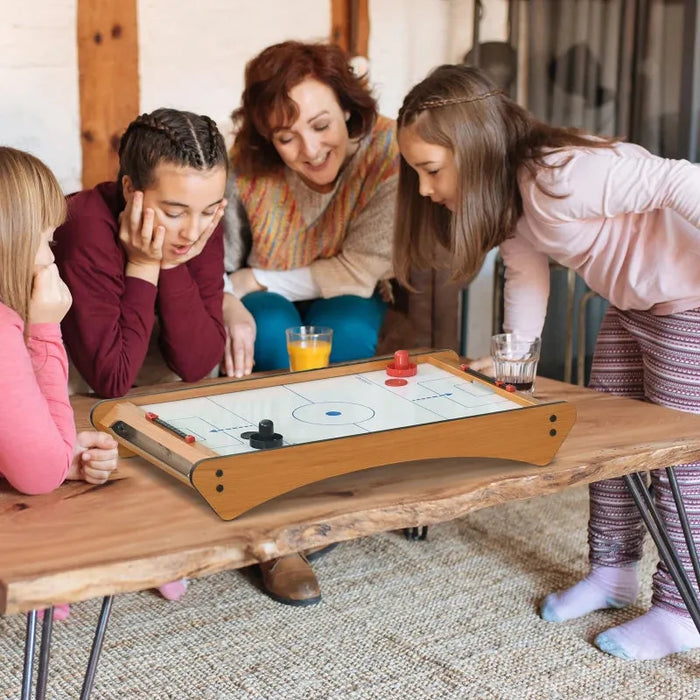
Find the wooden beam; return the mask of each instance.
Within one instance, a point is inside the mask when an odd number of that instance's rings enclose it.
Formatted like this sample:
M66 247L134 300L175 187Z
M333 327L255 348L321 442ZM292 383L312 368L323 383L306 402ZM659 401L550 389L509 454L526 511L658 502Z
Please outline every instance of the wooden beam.
M349 46L349 5L348 0L330 0L331 4L331 42L337 45L344 50L348 52Z
M82 183L84 188L89 188L102 181L116 178L118 171L118 141L127 126L139 113L138 33L137 24L137 0L78 0L77 27L82 159Z
M352 56L358 55L368 57L369 25L369 19L368 0L331 0L331 42L337 44Z
M362 56L369 58L369 34L370 28L368 4L369 0L355 0L352 3L352 14L353 20L351 24L354 29L351 38L351 54Z

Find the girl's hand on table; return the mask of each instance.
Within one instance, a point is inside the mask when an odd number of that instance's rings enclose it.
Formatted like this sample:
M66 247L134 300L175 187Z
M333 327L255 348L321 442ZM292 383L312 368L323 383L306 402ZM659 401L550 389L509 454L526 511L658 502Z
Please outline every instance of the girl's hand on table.
M117 466L117 441L106 433L95 431L82 431L77 434L73 462L66 478L74 480L83 480L92 484L104 484Z
M472 360L466 363L470 368L476 371L490 376L494 376L493 361L490 355Z

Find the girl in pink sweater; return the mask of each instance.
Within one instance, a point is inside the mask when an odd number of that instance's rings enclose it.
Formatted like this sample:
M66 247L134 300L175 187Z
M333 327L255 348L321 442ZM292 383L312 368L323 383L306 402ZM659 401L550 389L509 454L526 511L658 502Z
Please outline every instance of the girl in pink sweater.
M61 189L51 171L37 158L13 148L0 147L0 349L0 389L4 407L0 440L0 474L17 490L27 494L47 493L59 486L65 479L82 479L93 484L103 484L116 467L117 457L116 442L106 434L93 431L81 432L76 436L72 409L68 399L67 380L68 364L58 325L72 303L70 293L58 274L50 244L54 230L65 218L66 205ZM67 606L62 606L55 616L60 617L67 615Z
M598 337L590 385L599 390L650 401L684 411L700 413L700 283L698 260L700 236L700 168L689 163L655 157L640 147L541 123L495 88L479 70L463 66L440 66L407 95L398 117L401 162L395 243L395 273L405 284L411 267L436 267L439 247L450 251L454 277L468 282L479 270L488 251L499 245L506 267L504 329L535 337L542 332L549 293L549 258L576 271L592 289L611 302ZM637 568L642 553L643 523L622 477L590 485L589 574L572 589L546 597L541 617L554 621L571 619L597 609L630 605L636 601L639 586ZM652 607L646 614L600 634L594 642L600 649L626 659L651 659L700 646L700 636L665 565L661 562L654 576ZM689 553L664 469L650 473L657 507L691 582L694 578ZM700 463L674 467L696 543L700 540Z

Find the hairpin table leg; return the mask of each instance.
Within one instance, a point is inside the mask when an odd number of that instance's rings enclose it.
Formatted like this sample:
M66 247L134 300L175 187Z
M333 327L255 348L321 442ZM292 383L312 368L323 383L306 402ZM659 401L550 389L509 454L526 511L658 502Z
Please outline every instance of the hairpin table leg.
M21 700L29 700L31 695L33 672L36 632L37 610L32 610L27 613L27 619L24 658L23 676L22 681Z
M404 528L404 534L406 539L414 541L421 541L427 539L428 526L419 526L421 527Z
M88 700L91 692L96 672L100 654L104 638L113 600L113 596L104 596L101 610L86 671L80 697L80 700Z
M53 620L53 613L54 609L52 605L44 611L39 659L39 663L36 692L36 700L44 700L46 693L48 677Z
M674 498L684 536L695 575L696 582L700 589L700 562L691 529L690 524L680 490L675 472L673 467L668 467L666 471L669 481L670 488Z
M649 493L639 472L625 476L626 483L644 521L671 576L677 588L696 627L700 632L700 604L697 596L684 569Z

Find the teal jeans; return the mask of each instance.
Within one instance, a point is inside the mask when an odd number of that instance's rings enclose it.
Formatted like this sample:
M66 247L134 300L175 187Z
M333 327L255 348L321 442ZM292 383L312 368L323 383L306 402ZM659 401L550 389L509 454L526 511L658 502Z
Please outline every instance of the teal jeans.
M286 328L302 325L325 326L333 329L333 340L330 362L340 362L368 358L374 355L380 330L386 311L386 303L377 295L367 298L350 295L294 303L275 293L261 291L248 294L241 301L255 318L257 330L254 352L255 362L254 370L260 371L289 368L285 332Z

